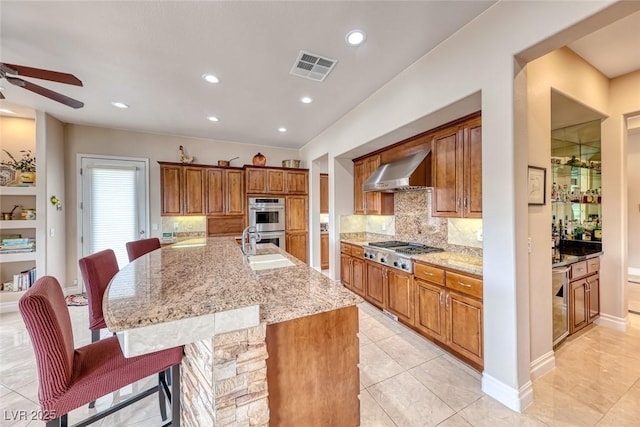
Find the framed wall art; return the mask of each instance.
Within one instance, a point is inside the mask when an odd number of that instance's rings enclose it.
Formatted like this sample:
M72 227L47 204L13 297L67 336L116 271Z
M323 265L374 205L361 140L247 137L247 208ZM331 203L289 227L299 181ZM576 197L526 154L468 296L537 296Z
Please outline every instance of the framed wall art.
M546 205L546 168L532 166L528 166L528 176L527 180L528 186L528 205Z

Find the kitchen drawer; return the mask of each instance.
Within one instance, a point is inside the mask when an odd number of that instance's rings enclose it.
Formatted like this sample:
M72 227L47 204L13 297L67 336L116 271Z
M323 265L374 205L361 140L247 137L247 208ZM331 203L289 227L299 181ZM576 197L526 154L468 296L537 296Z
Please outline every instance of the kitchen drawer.
M349 244L345 243L341 243L340 247L341 251L341 253L343 253L351 255L352 251L352 246Z
M570 274L571 280L573 280L584 276L589 273L588 272L587 265L587 261L580 261L582 262L577 262L573 264L571 264L571 276Z
M364 249L362 246L356 245L352 245L351 250L351 254L354 258L355 257L363 259Z
M587 260L587 273L589 274L596 273L599 271L600 263L600 257L595 257L597 258L592 258Z
M459 274L450 272L446 272L446 287L453 290L470 295L479 299L482 299L483 295L483 282L482 280Z
M444 270L435 267L417 263L414 263L414 274L416 277L430 282L444 285L445 281L445 274Z

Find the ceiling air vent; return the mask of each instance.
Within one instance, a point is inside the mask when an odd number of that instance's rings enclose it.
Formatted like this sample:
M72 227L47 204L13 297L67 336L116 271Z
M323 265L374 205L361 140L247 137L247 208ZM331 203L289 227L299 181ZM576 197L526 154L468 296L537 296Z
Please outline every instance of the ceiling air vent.
M334 67L338 60L334 60L304 51L300 51L299 55L290 72L290 74L316 81L323 81L329 73Z

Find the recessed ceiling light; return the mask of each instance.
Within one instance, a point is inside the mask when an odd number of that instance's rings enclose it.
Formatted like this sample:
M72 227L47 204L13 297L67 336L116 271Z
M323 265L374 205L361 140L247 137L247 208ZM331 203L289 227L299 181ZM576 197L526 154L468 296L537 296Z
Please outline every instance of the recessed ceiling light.
M348 45L353 46L357 46L363 43L366 39L366 34L364 31L360 30L353 30L349 32L348 32L345 38L346 41Z
M113 103L112 101L112 105L116 107L122 109L126 109L130 107L126 104L122 102L114 101Z
M282 133L287 132L287 128L283 127L279 127L278 130L278 131Z
M206 81L210 83L219 83L219 78L212 74L203 74L202 78Z
M308 97L309 96L305 96L300 99L300 101L303 103L308 104L312 102L313 101L312 98Z
M215 116L210 116L209 115L208 120L214 122L219 122L219 118Z
M8 109L2 108L0 108L0 113L14 114L16 113Z
M6 89L2 86L0 86L0 91L2 91Z

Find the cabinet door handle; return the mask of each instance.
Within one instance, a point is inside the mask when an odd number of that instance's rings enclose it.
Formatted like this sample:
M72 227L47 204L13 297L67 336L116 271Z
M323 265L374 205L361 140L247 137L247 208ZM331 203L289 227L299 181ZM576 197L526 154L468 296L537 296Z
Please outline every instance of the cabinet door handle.
M467 206L467 197L465 196L463 200L463 206L466 210Z
M458 282L458 284L464 287L471 288L472 286L472 285L462 282Z
M458 197L456 200L456 210L459 210L460 208L460 200Z
M439 296L439 302L442 306L443 302L443 293L440 293Z
M450 295L447 295L446 298L446 306L449 307L450 303Z

